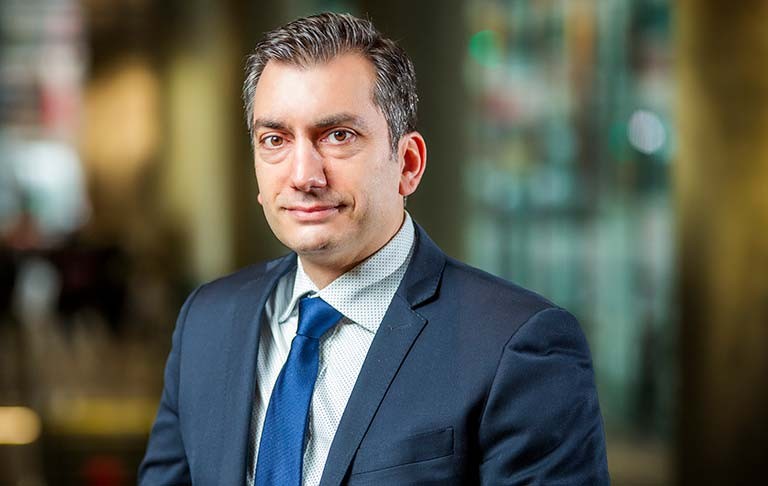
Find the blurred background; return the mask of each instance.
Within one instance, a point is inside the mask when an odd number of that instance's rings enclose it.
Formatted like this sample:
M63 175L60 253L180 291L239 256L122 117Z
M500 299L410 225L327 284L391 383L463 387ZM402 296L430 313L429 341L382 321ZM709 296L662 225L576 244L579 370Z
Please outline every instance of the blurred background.
M366 15L411 53L420 79L420 128L429 145L429 168L419 192L408 201L411 213L449 254L545 294L579 316L591 346L608 437L609 466L615 485L759 484L768 443L768 68L768 2L685 0L268 0L257 2L231 0L0 0L0 485L132 485L159 399L164 364L177 311L186 294L198 284L246 264L286 252L268 230L259 209L240 97L244 58L263 33L295 17L330 10Z

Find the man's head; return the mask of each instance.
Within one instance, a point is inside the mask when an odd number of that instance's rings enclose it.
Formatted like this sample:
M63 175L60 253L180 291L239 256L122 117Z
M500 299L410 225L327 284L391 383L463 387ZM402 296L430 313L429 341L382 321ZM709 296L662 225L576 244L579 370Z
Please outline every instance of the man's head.
M247 60L243 97L248 128L253 138L253 95L262 73L269 60L304 67L326 63L332 59L346 53L359 53L374 66L376 78L372 95L374 103L380 108L387 121L392 152L396 152L398 142L403 135L416 130L418 100L414 67L407 55L395 42L382 36L370 21L361 19L348 14L323 13L318 15L299 19L267 33Z
M420 134L414 130L416 101L413 66L400 48L378 34L370 23L347 15L324 14L295 21L268 34L250 58L244 93L249 126L254 149L254 165L259 188L259 200L271 229L282 242L301 256L304 268L317 285L322 287L378 250L397 232L403 221L404 198L415 191L422 177L426 162L426 145Z

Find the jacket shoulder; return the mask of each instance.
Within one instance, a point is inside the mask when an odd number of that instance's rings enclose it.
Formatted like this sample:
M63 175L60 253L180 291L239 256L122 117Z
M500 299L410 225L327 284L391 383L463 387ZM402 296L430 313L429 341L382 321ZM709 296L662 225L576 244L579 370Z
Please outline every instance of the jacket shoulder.
M512 282L451 258L447 258L440 290L439 300L443 303L443 310L451 316L463 333L468 333L478 339L501 343L505 342L527 323L535 320L536 315L551 315L546 311L555 310L555 315L572 317L569 313L541 295Z
M222 302L222 298L236 296L245 286L252 285L265 277L270 275L274 272L282 272L283 268L290 265L291 261L295 259L295 255L291 254L275 259L254 264L244 267L233 272L200 285L193 294L196 301L211 302Z
M456 290L460 290L464 294L463 303L470 304L475 301L479 304L486 304L492 301L499 303L489 308L500 306L506 304L525 310L529 313L533 314L547 308L558 308L555 304L541 295L517 284L447 256L443 285Z

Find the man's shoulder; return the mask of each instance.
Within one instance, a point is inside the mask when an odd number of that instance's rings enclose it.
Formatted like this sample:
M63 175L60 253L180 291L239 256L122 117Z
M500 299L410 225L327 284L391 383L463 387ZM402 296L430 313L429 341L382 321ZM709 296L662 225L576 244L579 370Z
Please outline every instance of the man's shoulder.
M418 282L426 280L420 274L432 275L436 277L428 287L435 292L436 299L428 299L436 304L441 313L449 312L453 314L453 321L460 324L462 320L482 321L494 326L500 325L506 330L515 329L538 313L550 309L566 312L546 298L531 290L446 255L430 238L420 226L416 225L417 233L417 246L407 280Z
M490 317L496 314L502 314L507 317L516 316L518 320L523 321L540 312L549 309L562 309L548 299L534 291L510 281L447 256L443 278L442 291L452 298L465 310L471 309Z
M467 290L489 291L498 296L506 296L514 298L522 303L529 303L534 306L550 307L555 306L551 301L534 291L526 288L518 284L451 257L446 257L445 278L447 282L454 280Z
M515 338L518 346L525 346L531 340L540 343L563 338L568 335L579 350L588 350L579 321L573 314L532 290L449 257L446 260L439 292L433 307L422 312L434 322L438 323L442 333L458 336L464 348L481 350L476 355L496 356Z
M265 282L272 279L264 277L270 277L275 272L284 273L281 269L286 266L290 267L291 263L295 260L295 255L289 254L275 259L264 261L246 266L226 275L217 278L201 285L196 292L202 296L219 296L224 295L231 296L236 294L242 290L245 286L258 286L261 281Z

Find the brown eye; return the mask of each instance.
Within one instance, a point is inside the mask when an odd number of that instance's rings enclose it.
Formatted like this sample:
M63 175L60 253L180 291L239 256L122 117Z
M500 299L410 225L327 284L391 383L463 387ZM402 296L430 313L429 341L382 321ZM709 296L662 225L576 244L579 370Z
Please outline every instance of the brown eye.
M353 138L354 134L347 130L335 130L330 133L328 137L327 136L328 141L332 144L339 144L347 142L352 138Z
M282 146L285 140L280 136L276 135L270 135L262 139L262 144L269 148L276 148Z

